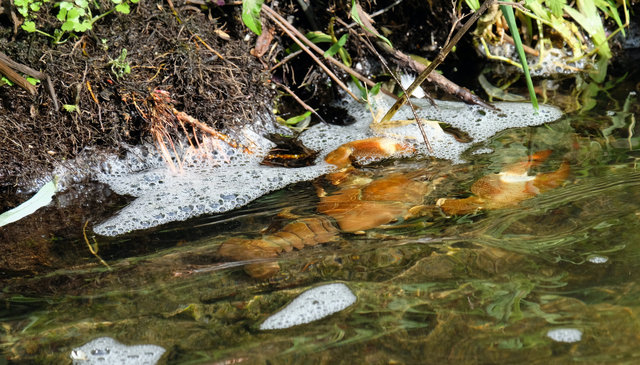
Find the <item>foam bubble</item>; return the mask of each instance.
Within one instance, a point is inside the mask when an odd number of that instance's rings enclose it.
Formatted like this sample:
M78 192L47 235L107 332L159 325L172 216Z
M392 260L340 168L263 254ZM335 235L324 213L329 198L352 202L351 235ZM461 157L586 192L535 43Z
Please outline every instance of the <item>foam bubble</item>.
M547 332L547 337L548 337L557 342L572 343L580 341L582 337L582 333L580 330L573 328L557 328L559 329L554 329Z
M596 255L592 255L587 258L587 260L590 262L596 264L602 264L608 262L608 257L604 256Z
M341 283L333 283L319 286L308 290L303 293L296 298L288 305L275 314L267 318L260 326L260 330L268 330L289 328L297 325L304 324L321 319L332 314L343 310L355 303L357 298L345 284Z
M74 365L113 364L131 365L156 364L165 351L162 347L154 345L141 345L127 346L109 337L102 337L93 340L83 346L73 349L70 355Z

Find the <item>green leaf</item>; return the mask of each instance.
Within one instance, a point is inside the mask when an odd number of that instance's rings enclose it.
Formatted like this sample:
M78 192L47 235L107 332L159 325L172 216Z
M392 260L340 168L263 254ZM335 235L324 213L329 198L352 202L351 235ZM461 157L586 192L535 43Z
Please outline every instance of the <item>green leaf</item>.
M77 23L76 23L72 21L65 21L61 26L60 28L64 31L68 31L68 32L72 31Z
M480 7L480 5L479 0L464 0L468 7L475 11L479 9Z
M123 14L128 14L130 13L130 9L129 4L125 3L121 3L123 4L120 4L115 7L116 11L117 11Z
M68 11L69 10L73 8L74 8L74 6L73 4L69 2L64 1L59 3L59 6L61 10L63 9Z
M37 210L49 204L52 200L57 188L57 182L55 178L46 184L31 198L17 207L10 210L0 215L0 227L21 219L33 213Z
M262 34L261 33L260 12L264 0L242 0L242 19L245 25L252 31L258 35Z
M65 104L63 105L63 109L68 112L71 113L76 111L77 109L77 105Z
M355 22L359 24L364 30L375 35L380 39L384 41L389 47L393 48L391 42L385 37L378 32L371 24L372 21L367 14L363 12L359 4L355 1L357 0L352 0L351 15ZM361 19L360 12L362 12L366 19Z
M310 117L311 113L312 112L308 111L300 115L289 118L284 122L287 125L295 125L301 122Z
M315 44L319 43L330 42L332 41L332 37L329 35L325 33L318 31L311 31L313 32L309 32L304 36L308 39L313 43Z
M5 84L9 86L13 86L15 84L12 82L4 76L3 75L0 79L0 85L1 85Z
M379 82L372 87L369 93L372 96L374 96L378 94L381 88L382 84L383 83Z
M346 43L349 34L345 34L325 52L323 56L326 58L333 57Z
M30 33L34 32L36 31L35 22L31 21L25 21L21 27L22 27L22 29Z
M26 80L30 83L35 86L36 85L42 81L36 78L30 77L26 77Z
M545 3L547 6L551 11L553 15L557 17L561 17L563 13L563 9L566 4L566 0L545 0Z

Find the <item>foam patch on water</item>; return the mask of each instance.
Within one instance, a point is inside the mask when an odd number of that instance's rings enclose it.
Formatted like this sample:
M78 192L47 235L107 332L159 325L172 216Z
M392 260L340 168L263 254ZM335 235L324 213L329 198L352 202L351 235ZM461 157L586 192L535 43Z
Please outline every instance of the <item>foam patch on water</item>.
M379 128L375 131L370 128L372 118L371 113L367 108L355 103L346 104L349 113L358 121L350 126L340 126L323 124L317 125L304 133L301 137L301 141L310 148L332 150L346 142L381 135L404 139L414 145L419 152L458 163L462 162L460 155L474 143L483 142L498 132L510 128L540 125L560 119L562 113L558 108L541 104L539 114L534 114L532 106L527 103L494 103L499 110L491 110L459 102L445 101L436 101L435 107L425 100L413 100L419 118L444 122L467 133L473 139L472 143L459 143L452 135L445 133L436 123L422 123L435 153L430 153L425 146L418 125L414 123L399 127ZM374 113L378 110L386 111L394 102L390 97L377 96ZM394 120L415 119L410 108L404 107L395 114Z
M587 260L590 262L596 264L603 264L609 261L608 257L604 256L596 255L592 255L587 258Z
M352 102L341 105L358 121L349 126L318 124L303 133L300 139L306 146L319 152L316 165L300 168L268 167L259 164L274 144L249 130L244 130L243 143L251 152L241 148L234 148L214 139L201 142L210 146L207 153L178 145L175 152L169 152L175 168L171 170L153 145L132 148L124 158L113 157L104 162L96 179L109 185L118 194L136 197L134 201L115 216L95 226L93 231L102 235L114 236L135 230L146 229L170 222L184 220L201 215L225 212L245 205L261 196L296 182L313 180L334 168L323 161L325 155L343 143L379 135L386 135L413 144L419 152L429 155L416 123L394 128L370 128L372 114L366 106ZM534 114L531 105L526 103L496 103L499 112L457 102L440 101L435 108L426 101L414 101L420 118L439 120L468 133L475 143L484 141L499 131L509 128L538 125L558 119L562 114L557 108L541 105L539 114ZM436 122L423 124L437 157L462 163L461 155L472 143L459 143L453 136L443 132ZM386 111L394 101L388 97L379 95L374 102L374 113L380 110ZM404 107L396 114L395 119L412 119L413 115L408 107Z
M289 328L297 325L309 323L318 320L345 309L355 303L357 298L345 284L341 283L334 283L316 287L306 291L296 298L291 303L275 314L267 318L260 326L260 330L268 330Z
M149 365L156 364L165 351L162 347L154 345L141 345L127 346L109 337L102 337L93 340L83 346L73 349L70 356L74 365L114 364L129 365Z
M582 333L580 330L573 328L560 328L552 330L547 332L547 337L548 337L557 342L572 343L580 341L582 338Z
M182 221L199 215L224 212L243 206L261 196L296 182L311 180L330 171L331 167L324 162L315 166L293 169L263 166L259 164L273 144L264 138L252 135L251 153L226 146L215 156L202 156L192 155L182 159L182 172L172 172L156 152L144 152L140 149L130 152L125 159L112 158L104 164L103 172L97 175L98 180L107 184L118 194L137 197L130 205L121 210L117 215L94 227L95 232L102 235L113 236L136 230L149 228L173 221Z

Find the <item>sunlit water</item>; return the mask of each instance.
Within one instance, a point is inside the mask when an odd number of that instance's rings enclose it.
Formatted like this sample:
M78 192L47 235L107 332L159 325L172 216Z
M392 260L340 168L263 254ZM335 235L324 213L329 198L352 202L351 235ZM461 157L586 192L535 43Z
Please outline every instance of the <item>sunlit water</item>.
M562 186L512 208L463 217L428 216L369 231L364 235L343 234L340 241L289 253L278 258L283 271L270 281L251 280L238 264L218 262L216 252L221 242L232 236L258 236L285 208L300 216L313 214L317 200L313 183L300 183L259 199L246 207L226 214L209 216L111 240L96 237L100 256L112 267L109 271L90 253L82 235L81 218L70 228L44 234L56 255L49 264L51 269L25 276L4 274L0 364L7 360L51 364L71 363L71 352L91 340L106 336L128 345L156 345L166 349L160 363L324 363L337 364L442 363L471 364L502 363L633 363L640 360L640 283L636 280L640 266L640 155L630 119L615 129L604 111L581 116L569 116L547 126L505 131L476 149L489 148L495 152L467 155L468 163L449 171L448 178L433 195L464 196L475 179L498 170L508 161L532 151L552 149L554 154L540 169L551 172L565 159L571 163L571 176ZM358 301L339 313L315 322L281 330L260 330L260 323L312 286L338 282L348 285ZM451 169L451 165L424 159L386 162L370 168L376 170Z

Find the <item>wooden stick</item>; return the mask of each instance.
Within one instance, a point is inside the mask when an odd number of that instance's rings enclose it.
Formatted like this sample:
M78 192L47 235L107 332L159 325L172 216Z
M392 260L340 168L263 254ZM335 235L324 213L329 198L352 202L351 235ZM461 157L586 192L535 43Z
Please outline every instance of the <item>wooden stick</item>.
M13 70L7 63L0 59L0 73L6 76L8 80L9 80L27 91L32 95L36 95L36 90L35 86L30 83L23 77Z
M276 12L272 10L267 6L263 6L263 9L267 10L266 13L271 19L277 25L317 63L328 75L356 101L360 101L360 99L352 93L346 85L323 63L319 60L317 56L306 47L296 36L293 31L288 28L285 24L289 24L286 20L280 17ZM307 39L303 35L302 39L303 38ZM279 16L282 20L278 19Z
M318 117L322 122L327 123L314 109L307 104L294 93L290 88L283 84L275 82L275 84L281 87L291 95L304 109L312 113Z
M448 54L459 41L461 38L485 11L497 1L495 0L486 0L481 6L462 27L462 28L458 30L451 41L447 43L441 51L431 63L416 79L409 87L406 92L389 110L382 119L382 123L389 121L393 116L404 104L407 100L409 95L423 82L424 82L433 70L442 63Z
M309 47L319 54L323 55L324 51L304 36L299 31L283 18L279 14L269 7L263 5L263 8L267 13L276 18L292 32L297 35L297 37ZM351 68L345 65L341 62L332 57L327 57L326 59L333 64L366 84L372 88L377 84L375 83ZM387 95L392 97L395 99L399 99L396 95L389 91L381 87L381 91Z

